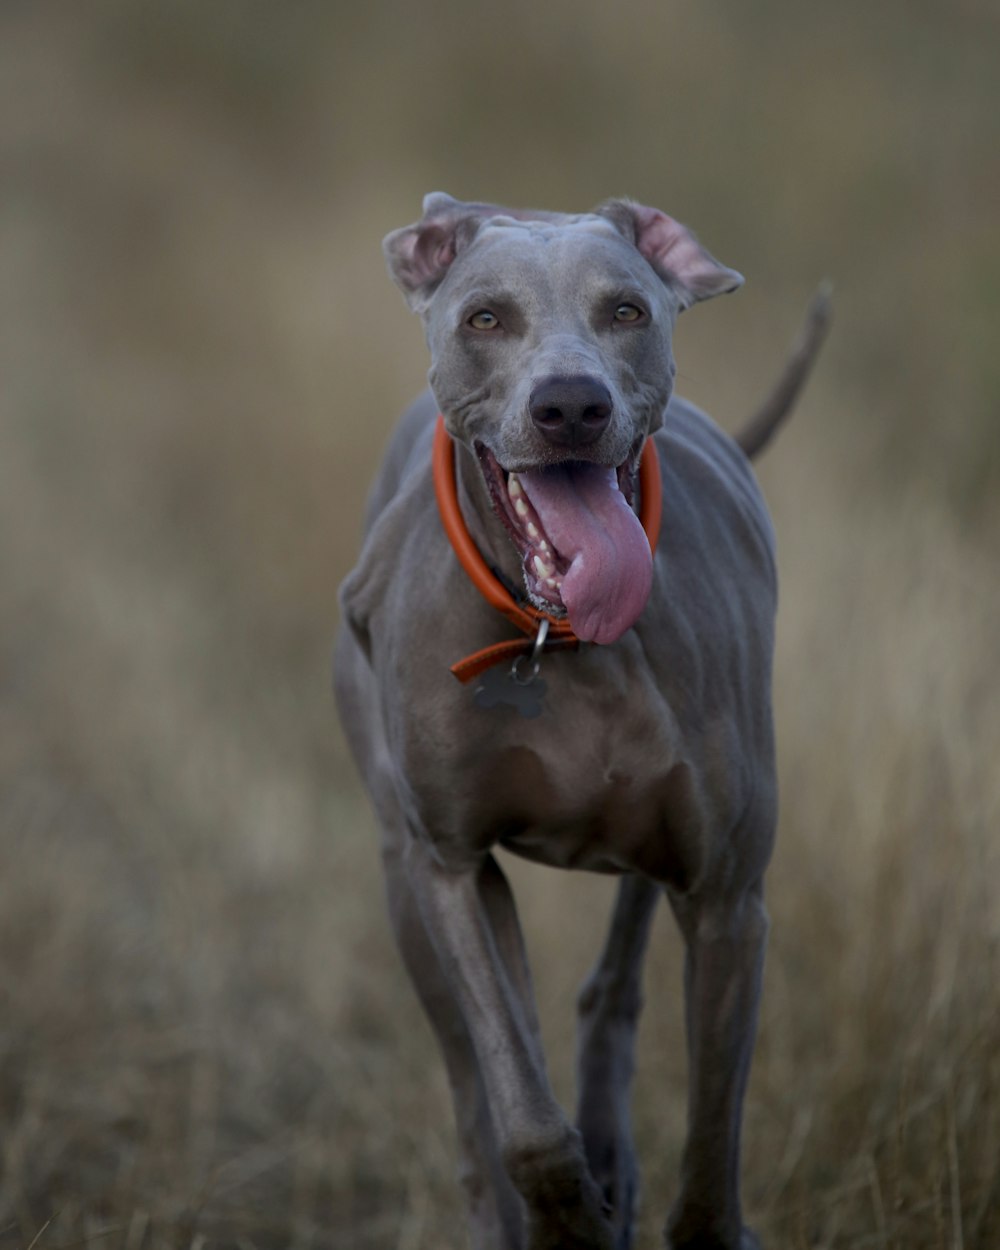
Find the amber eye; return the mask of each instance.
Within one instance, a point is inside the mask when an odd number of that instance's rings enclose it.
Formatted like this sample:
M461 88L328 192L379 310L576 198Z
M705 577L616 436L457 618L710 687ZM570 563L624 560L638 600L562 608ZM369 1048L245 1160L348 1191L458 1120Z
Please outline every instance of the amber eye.
M622 323L633 323L639 320L643 317L643 313L641 309L634 305L629 303L622 303L615 310L614 317L615 321Z
M499 326L499 319L489 310L484 309L478 311L468 318L467 324L474 329L482 331L496 330Z

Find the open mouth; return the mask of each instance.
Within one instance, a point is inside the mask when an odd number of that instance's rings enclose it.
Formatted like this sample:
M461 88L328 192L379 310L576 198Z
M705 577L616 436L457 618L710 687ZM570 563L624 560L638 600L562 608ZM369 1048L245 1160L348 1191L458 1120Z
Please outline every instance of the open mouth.
M639 439L623 463L616 467L575 460L513 472L504 469L489 448L477 443L476 450L493 505L520 555L526 590L534 605L556 616L567 615L574 631L583 641L613 642L632 625L644 606L652 583L652 560L649 543L634 510L639 459L643 440Z

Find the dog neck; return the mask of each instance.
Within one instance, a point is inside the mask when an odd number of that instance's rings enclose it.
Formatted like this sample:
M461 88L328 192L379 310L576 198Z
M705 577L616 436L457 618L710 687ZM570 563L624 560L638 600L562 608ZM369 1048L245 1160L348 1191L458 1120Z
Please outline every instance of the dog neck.
M495 512L489 492L474 453L463 444L453 439L455 450L455 472L458 503L469 534L479 551L486 565L519 601L524 595L521 561L504 525Z

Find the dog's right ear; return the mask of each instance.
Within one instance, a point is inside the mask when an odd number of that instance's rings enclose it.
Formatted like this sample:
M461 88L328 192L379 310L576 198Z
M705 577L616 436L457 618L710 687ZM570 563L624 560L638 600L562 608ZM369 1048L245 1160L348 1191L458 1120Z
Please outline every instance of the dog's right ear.
M420 221L390 233L383 242L383 249L391 275L414 311L422 313L456 257L472 240L484 219L484 205L465 204L442 192L431 192L423 200L423 216ZM487 206L494 212L503 211Z

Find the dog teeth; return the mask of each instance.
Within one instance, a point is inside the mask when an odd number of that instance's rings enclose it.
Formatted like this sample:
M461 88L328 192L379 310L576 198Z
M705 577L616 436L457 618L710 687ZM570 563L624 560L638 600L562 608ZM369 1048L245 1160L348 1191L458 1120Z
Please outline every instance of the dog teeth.
M517 516L525 525L525 531L530 541L545 558L551 554L550 544L542 537L542 532L533 519L528 519L532 514L525 497L523 488L516 474L510 472L507 483L507 490ZM555 570L549 560L535 555L534 566L540 579L544 580L551 577Z
M545 585L552 589L557 589L560 587L561 583L559 579L553 576L545 579Z

